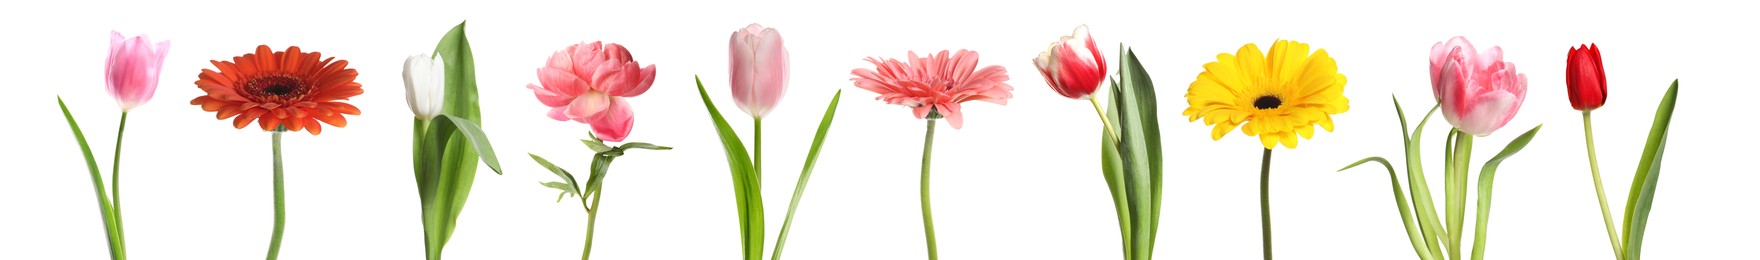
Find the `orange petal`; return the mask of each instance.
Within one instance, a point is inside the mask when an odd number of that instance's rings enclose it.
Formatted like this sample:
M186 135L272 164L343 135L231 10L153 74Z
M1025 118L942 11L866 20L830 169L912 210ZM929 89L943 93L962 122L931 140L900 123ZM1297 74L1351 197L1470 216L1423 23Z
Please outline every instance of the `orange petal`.
M244 111L236 118L235 118L233 123L235 128L242 129L252 121L257 119L267 112L267 110L259 108L253 109L248 109Z

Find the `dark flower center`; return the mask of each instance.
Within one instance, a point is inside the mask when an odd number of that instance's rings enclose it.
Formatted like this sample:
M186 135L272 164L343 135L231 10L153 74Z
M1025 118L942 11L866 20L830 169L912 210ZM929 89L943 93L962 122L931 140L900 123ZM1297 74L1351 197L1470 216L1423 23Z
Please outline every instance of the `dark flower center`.
M1274 96L1270 95L1265 95L1267 96L1262 96L1255 100L1253 104L1255 108L1262 109L1272 109L1280 107L1282 103L1280 99Z
M286 101L303 95L310 90L308 85L300 79L294 77L283 75L270 75L251 79L247 81L243 90L260 99Z

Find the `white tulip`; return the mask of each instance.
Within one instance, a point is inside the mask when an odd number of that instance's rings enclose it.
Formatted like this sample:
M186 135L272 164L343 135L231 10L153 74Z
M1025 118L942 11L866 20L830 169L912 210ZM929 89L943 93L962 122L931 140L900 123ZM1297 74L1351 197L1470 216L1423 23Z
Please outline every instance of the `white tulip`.
M404 65L403 77L406 89L406 97L411 111L422 120L430 120L441 113L444 101L445 77L444 58L437 55L430 59L426 54L409 56Z

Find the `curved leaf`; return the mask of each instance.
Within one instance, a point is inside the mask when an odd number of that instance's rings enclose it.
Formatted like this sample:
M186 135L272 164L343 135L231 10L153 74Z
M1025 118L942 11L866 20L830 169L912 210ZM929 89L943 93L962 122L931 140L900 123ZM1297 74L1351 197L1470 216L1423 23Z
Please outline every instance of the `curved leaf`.
M1627 202L1624 221L1625 235L1623 248L1626 252L1626 260L1640 260L1641 246L1654 198L1670 124L1675 107L1679 80L1675 80L1665 94L1658 106L1632 185Z
M1433 255L1428 249L1418 225L1414 223L1414 221L1411 211L1407 205L1406 198L1401 188L1396 172L1391 164L1385 159L1381 157L1370 157L1358 161L1342 168L1337 171L1341 172L1369 162L1377 162L1383 165L1389 173L1393 191L1400 218L1405 228L1411 243L1415 251L1422 260L1430 260L1434 259Z
M1488 218L1492 199L1493 180L1498 167L1501 163L1521 150L1533 139L1542 126L1537 126L1512 140L1503 150L1483 164L1478 184L1477 201L1472 259L1476 260L1483 259L1486 242Z
M737 209L741 225L741 235L743 259L750 260L757 260L762 258L764 234L761 192L756 189L759 185L748 153L743 143L708 97L699 76L696 81L700 96L706 109L712 120L713 125L722 143L733 181Z
M780 260L787 237L792 225L792 221L799 203L815 165L833 119L841 96L841 89L834 96L827 108L818 127L808 153L792 197L772 255L772 260Z

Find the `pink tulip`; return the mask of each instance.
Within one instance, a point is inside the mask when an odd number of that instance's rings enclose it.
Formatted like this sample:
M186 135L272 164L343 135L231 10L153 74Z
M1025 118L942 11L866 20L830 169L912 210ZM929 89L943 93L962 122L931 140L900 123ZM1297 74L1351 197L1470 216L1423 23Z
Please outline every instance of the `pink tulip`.
M741 30L735 31L730 38L729 49L729 63L731 86L735 102L743 111L755 117L762 118L778 103L787 90L789 70L789 55L784 46L782 36L773 28L766 28L754 23Z
M1074 99L1090 99L1093 93L1106 77L1107 70L1104 58L1089 34L1085 25L1075 28L1071 35L1062 37L1059 41L1052 43L1048 49L1040 54L1034 61L1036 66L1049 86L1062 96Z
M1433 91L1448 122L1463 132L1479 136L1486 136L1507 124L1516 114L1525 98L1527 80L1525 75L1517 72L1513 63L1503 61L1501 48L1495 46L1480 53L1463 37L1456 37L1446 42L1439 42L1433 46L1430 63Z
M169 41L153 43L144 35L126 38L118 32L112 31L111 46L106 68L107 91L117 100L119 105L125 112L150 100L156 89L164 59L169 47Z
M653 64L642 68L625 48L617 44L603 44L594 42L573 45L552 55L545 66L537 70L539 80L542 85L528 84L528 88L533 90L541 103L552 108L547 115L553 119L561 121L571 120L591 125L593 132L602 140L616 142L626 138L633 126L633 111L624 99L642 94L652 85L655 73Z

